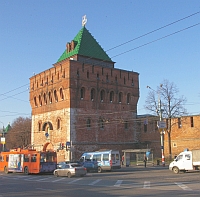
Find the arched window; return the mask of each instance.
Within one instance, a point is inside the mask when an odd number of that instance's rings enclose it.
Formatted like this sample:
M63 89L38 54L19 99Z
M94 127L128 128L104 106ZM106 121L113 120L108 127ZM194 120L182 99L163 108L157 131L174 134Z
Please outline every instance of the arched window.
M127 131L128 127L128 121L124 121L124 127Z
M40 120L38 123L38 131L41 131L42 127L42 122Z
M34 90L34 82L31 89Z
M58 91L54 90L54 98L57 103L58 101L58 99L57 92Z
M127 96L127 104L130 104L130 93L128 93Z
M87 79L89 79L89 71L87 71Z
M132 86L134 86L134 82L132 77Z
M144 132L146 133L147 132L147 128L148 128L146 123L145 125L144 123Z
M59 117L57 120L57 129L60 129L61 127L61 121Z
M114 100L114 92L112 90L110 93L110 102L113 102Z
M108 73L106 76L106 82L109 82Z
M65 71L63 71L62 78L65 78Z
M51 122L45 122L42 127L42 131L46 131L53 130L53 126Z
M46 93L44 93L43 96L44 103L46 106L47 102Z
M122 101L122 92L119 93L119 97L118 100L120 104Z
M105 91L103 90L101 90L100 95L101 102L103 102L105 99Z
M36 95L34 98L34 104L36 108L38 106L37 101Z
M42 105L42 99L40 94L39 96L39 103L41 107Z
M51 92L48 93L49 101L51 104L52 102L52 97Z
M124 76L124 86L126 84L126 80Z
M60 88L60 96L61 100L64 100L64 97L63 90L64 89Z
M81 89L81 100L83 100L85 95L85 88L83 86Z
M92 119L88 118L86 124L87 124L87 128L90 128L91 126L91 120Z
M94 101L95 97L95 89L92 88L91 91L91 101Z

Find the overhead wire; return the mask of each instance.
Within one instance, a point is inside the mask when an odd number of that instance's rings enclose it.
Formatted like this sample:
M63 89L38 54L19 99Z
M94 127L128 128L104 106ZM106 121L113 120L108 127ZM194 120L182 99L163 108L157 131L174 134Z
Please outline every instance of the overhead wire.
M161 40L176 34L189 29L194 27L200 25L200 23L197 23L193 25L180 30L167 35L162 37L146 43L144 44L134 48L121 53L114 56L112 56L112 58L122 55L129 52L145 46Z
M107 50L105 51L109 51L124 45L136 40L146 36L160 30L172 25L186 19L191 17L200 13L199 11L197 12L196 12L192 14L180 19L168 24L156 29L142 35L130 40L118 45Z
M135 40L139 39L155 32L165 28L172 25L189 18L200 13L200 12L196 12L190 15L180 19L168 24L156 29L146 33L142 35L128 41L111 48L105 51L109 51L124 45L129 43ZM121 53L114 56L111 58L115 58L116 57L124 54L137 49L153 43L168 37L181 32L196 26L200 24L200 23L198 23L193 25L180 30L175 32L162 37L149 42L134 48ZM27 85L29 85L30 84L26 84L24 85L19 87L13 90L7 92L3 94L0 94L0 96L5 96L5 94L9 93ZM24 92L26 91L24 91L17 94L11 96L7 96L7 98L13 98L22 101L26 102L26 101L12 97ZM6 99L1 99L0 101L7 99L5 98ZM91 57L86 60L93 58Z
M170 23L161 27L144 34L135 38L118 45L107 50L105 51L109 51L124 45L129 43L133 41L146 36L162 29L177 23L181 21L191 17L200 13L199 11L197 12L196 12L192 14L180 19ZM197 25L199 25L199 23L198 23L194 25L193 25L178 31L173 33L160 38L147 43L139 46L135 48L129 50L119 54L112 57L113 58L115 57L123 54L136 49L147 45L160 40L175 34L185 30L193 27ZM4 95L11 92L16 90L27 85L28 85L30 84L26 84L24 85L19 87L15 89L2 94L0 94L0 96L3 95ZM89 58L85 60L88 60L92 58L92 57Z
M24 85L23 85L14 89L4 93L1 93L0 96L3 96L9 93L19 89L28 85L30 84L26 84Z
M21 94L25 92L27 92L27 90L24 91L20 92L10 96L6 96L6 97L7 98L1 99L0 100L1 101L5 100L9 98L13 98L13 99L25 102L29 102L27 101L13 97L20 94ZM5 95L4 94L4 96L5 96Z
M137 40L148 35L160 30L172 25L184 20L196 15L200 13L200 11L196 12L192 14L180 19L170 23L161 27L146 33L142 35L130 40L118 45L107 50L106 51L106 52L114 49L129 43L133 41ZM143 44L145 45L142 45L138 47L136 47L136 49L142 47L142 46L146 46L148 44ZM90 57L85 60L86 61L92 59L92 57ZM120 55L121 54L117 55L110 58L113 58ZM101 60L103 61L99 61L101 62L105 62L105 60ZM160 40L159 38L157 41ZM152 43L155 42L154 40ZM152 42L148 43L149 44ZM131 49L130 51L132 51ZM124 54L123 52L122 54Z

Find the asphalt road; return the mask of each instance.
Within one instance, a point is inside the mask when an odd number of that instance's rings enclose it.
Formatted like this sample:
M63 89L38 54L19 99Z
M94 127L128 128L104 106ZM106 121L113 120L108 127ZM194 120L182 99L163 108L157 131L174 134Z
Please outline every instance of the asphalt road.
M148 166L145 169L142 165L138 167L124 167L121 169L113 172L95 173L89 173L84 177L76 177L72 178L62 177L55 177L52 175L27 175L13 173L9 174L0 173L0 197L30 197L34 196L41 197L59 197L63 196L82 197L80 196L89 197L113 197L148 196L200 196L200 172L192 172L176 174L168 170L168 167L156 166Z

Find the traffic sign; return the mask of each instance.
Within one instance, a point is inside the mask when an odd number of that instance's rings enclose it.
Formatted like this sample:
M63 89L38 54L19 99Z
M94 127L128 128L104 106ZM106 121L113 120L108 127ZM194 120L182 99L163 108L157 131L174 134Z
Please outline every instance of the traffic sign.
M1 144L5 144L5 137L1 137Z
M159 129L165 129L166 127L166 122L164 121L158 121L158 125L157 125Z

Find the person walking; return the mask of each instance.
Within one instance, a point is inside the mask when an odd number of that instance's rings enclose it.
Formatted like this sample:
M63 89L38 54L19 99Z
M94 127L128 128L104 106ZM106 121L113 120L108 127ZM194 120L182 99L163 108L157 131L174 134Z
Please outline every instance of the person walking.
M144 155L144 166L146 169L147 158L145 154Z
M122 157L122 165L124 165L124 154Z

